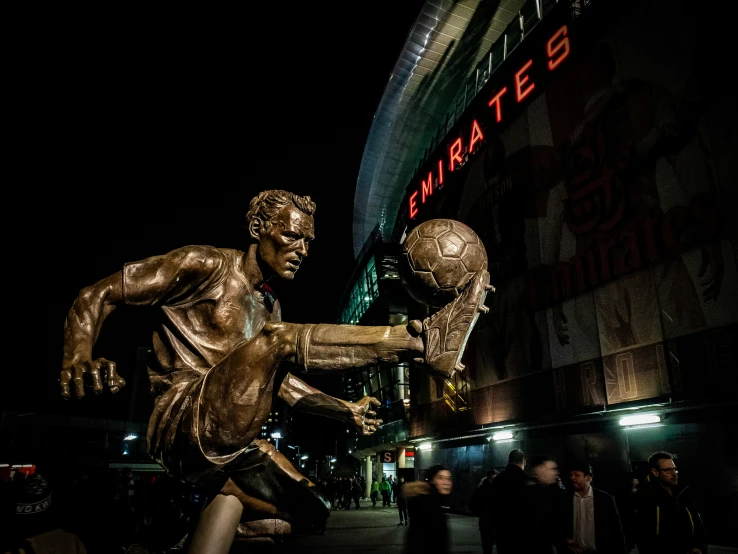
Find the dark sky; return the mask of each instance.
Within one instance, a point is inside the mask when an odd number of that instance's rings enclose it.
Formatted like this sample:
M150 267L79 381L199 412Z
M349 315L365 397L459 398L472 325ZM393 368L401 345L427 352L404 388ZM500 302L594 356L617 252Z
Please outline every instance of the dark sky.
M20 85L23 149L28 159L15 202L5 207L16 222L6 244L6 271L16 285L7 299L6 328L12 328L10 352L17 365L8 371L3 392L3 408L115 417L125 412L129 397L86 398L83 402L62 402L57 393L64 316L81 288L120 269L122 264L189 244L245 248L243 225L248 200L261 189L280 188L311 196L316 202L316 239L294 282L279 289L285 321L333 322L353 261L351 222L356 179L371 121L391 72L423 2L406 2L247 4L253 11L230 12L197 6L196 10L106 7L96 12L61 11L38 17L25 47L30 60ZM124 373L132 367L136 346L147 346L151 336L138 315L122 310L111 316L102 331L96 354L114 359Z

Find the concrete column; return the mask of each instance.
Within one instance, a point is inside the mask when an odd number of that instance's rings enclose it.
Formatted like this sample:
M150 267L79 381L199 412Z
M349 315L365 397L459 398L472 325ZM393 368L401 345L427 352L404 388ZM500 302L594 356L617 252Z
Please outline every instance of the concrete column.
M397 459L397 469L404 469L406 466L406 462L405 455L406 449L403 447L397 449L397 455L396 453Z
M364 473L366 485L366 498L370 497L373 469L372 456L367 456L364 460Z

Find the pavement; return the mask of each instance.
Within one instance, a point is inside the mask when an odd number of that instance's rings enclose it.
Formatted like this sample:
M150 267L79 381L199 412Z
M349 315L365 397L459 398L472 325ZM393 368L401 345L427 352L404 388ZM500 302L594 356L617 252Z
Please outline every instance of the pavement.
M343 554L389 554L402 552L406 531L406 526L398 526L399 514L395 505L383 508L380 501L375 508L370 500L360 501L360 509L340 510L332 511L327 526L325 535L318 535L288 539L281 545L255 550L254 552L274 554L310 553ZM454 554L482 554L476 517L449 514L449 520Z
M360 509L334 510L329 519L325 535L320 535L290 539L280 545L252 551L273 554L290 554L294 553L311 554L382 554L401 553L407 528L399 525L399 515L396 506L382 508L379 502L374 508L370 500L360 502ZM448 514L453 554L482 554L477 521L474 517L464 515ZM710 546L709 553L714 554L738 553L738 549ZM635 549L631 554L638 554Z

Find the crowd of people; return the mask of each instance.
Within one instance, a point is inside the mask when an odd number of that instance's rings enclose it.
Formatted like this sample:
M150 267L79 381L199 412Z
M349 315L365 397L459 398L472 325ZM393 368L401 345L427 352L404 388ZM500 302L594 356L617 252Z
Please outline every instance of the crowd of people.
M319 479L315 482L323 491L333 510L352 509L360 509L360 500L367 500L367 486L365 477L361 475L355 476L332 476L327 479ZM381 500L381 507L390 507L399 502L398 508L404 504L398 499L401 488L405 481L403 477L396 478L392 475L384 475L379 480L375 475L369 488L369 498L374 509ZM405 522L408 517L401 515L401 522Z
M635 482L628 492L617 498L593 486L593 469L586 461L575 461L567 465L563 481L557 462L549 456L533 456L529 460L521 450L516 449L509 452L508 465L501 473L492 468L478 485L469 502L469 510L478 517L483 554L491 554L495 545L499 554L524 552L534 554L568 553L577 554L591 553L626 554L637 548L638 554L707 554L707 532L687 486L679 485L679 472L672 453L656 452L648 459L649 471L644 480ZM440 535L425 552L448 552ZM411 503L409 527L413 528L413 509Z
M499 553L626 554L637 548L638 554L707 554L707 532L688 488L679 483L679 472L672 454L658 451L650 457L648 475L633 484L627 494L613 496L595 487L593 468L585 461L570 462L561 474L554 458L539 455L528 458L517 448L509 453L507 466L501 471L491 468L468 500L468 509L478 520L483 554ZM178 542L197 519L207 499L166 474L134 476L128 468L115 473L95 474L83 470L61 476L42 467L32 476L17 472L9 482L2 483L3 513L0 552L44 552L44 542L68 543L68 552L103 551L102 544L126 545L136 541L163 547ZM446 554L452 550L446 513L450 511L453 482L451 470L439 464L427 469L422 480L405 482L402 476L373 477L369 488L363 476L332 477L316 481L335 510L361 510L361 500L369 508L397 507L400 526L407 527L404 554Z

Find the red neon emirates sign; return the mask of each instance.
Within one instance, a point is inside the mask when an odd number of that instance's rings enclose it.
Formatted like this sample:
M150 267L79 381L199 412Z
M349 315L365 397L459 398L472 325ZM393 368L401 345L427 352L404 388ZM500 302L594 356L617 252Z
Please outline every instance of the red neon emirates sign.
M488 107L492 112L495 122L502 123L504 116L503 104L513 99L518 103L523 102L534 91L536 86L529 73L535 63L545 63L548 71L554 71L570 53L570 44L567 26L563 25L550 37L546 44L546 58L544 62L528 59L514 74L513 82L496 90L488 102ZM436 174L430 171L426 177L422 179L419 187L409 196L408 203L410 219L414 219L418 213L418 206L424 204L433 193L434 189L443 185L445 166L451 172L456 171L464 162L464 155L474 153L485 137L480 125L475 118L468 129L468 133L458 137L450 144L445 155L438 160Z

